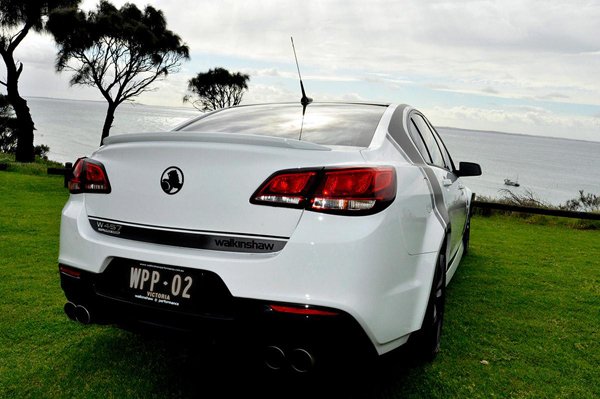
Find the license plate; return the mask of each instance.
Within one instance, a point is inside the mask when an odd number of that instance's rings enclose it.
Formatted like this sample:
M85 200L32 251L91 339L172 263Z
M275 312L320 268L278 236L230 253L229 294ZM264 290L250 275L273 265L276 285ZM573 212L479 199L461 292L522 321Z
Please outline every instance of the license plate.
M129 273L127 277L128 290L134 299L150 304L154 304L172 307L176 308L181 307L186 307L191 304L194 294L194 276L180 268L140 262L129 266Z

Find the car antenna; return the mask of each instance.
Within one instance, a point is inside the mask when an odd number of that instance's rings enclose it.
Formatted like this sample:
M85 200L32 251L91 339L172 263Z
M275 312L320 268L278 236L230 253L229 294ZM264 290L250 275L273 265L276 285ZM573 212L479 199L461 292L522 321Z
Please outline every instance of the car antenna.
M290 37L295 59L296 64L299 77L300 81L300 85L302 94L301 103L303 108L302 111L302 116L300 132L299 136L299 140L302 140L303 126L306 109L308 105L314 100L306 96L305 90L303 84L300 71L293 39L293 37Z
M305 110L307 105L311 103L314 99L307 97L303 84L300 71L293 39L293 37L291 37L291 42L294 54L296 64L298 73L299 74L300 84L302 94L301 103L303 106L303 114Z

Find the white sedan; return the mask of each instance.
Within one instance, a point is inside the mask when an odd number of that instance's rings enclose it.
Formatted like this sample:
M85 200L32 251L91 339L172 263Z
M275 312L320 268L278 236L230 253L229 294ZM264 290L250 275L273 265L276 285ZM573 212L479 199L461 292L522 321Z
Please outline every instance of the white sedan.
M251 105L230 108L203 115L169 132L109 136L95 153L76 162L69 185L71 195L62 212L59 264L61 283L67 299L65 310L69 317L84 323L97 322L171 329L216 337L229 344L247 342L261 349L267 367L305 372L321 363L321 359L336 358L349 350L381 355L407 343L410 337L421 356L432 359L439 349L446 288L468 246L471 193L460 177L481 175L480 165L462 161L457 169L438 133L419 111L407 105L332 103Z

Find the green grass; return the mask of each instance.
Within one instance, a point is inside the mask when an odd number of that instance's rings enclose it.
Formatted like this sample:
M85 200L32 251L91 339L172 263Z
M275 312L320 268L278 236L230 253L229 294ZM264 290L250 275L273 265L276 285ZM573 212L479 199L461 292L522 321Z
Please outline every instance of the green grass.
M464 260L448 290L447 309L441 353L433 363L422 365L404 362L402 351L355 375L323 376L318 389L327 391L331 397L406 398L600 398L600 232L596 230L578 230L554 223L536 224L526 219L502 216L488 218L478 217L473 219L471 253ZM79 397L102 398L228 397L253 397L258 392L275 397L316 397L316 385L310 381L297 382L242 368L243 361L230 354L221 357L201 349L191 350L188 344L138 335L109 326L85 326L69 321L62 311L64 299L59 283L57 263L60 211L68 196L60 177L27 175L0 171L0 398L64 398ZM220 394L207 394L216 388Z

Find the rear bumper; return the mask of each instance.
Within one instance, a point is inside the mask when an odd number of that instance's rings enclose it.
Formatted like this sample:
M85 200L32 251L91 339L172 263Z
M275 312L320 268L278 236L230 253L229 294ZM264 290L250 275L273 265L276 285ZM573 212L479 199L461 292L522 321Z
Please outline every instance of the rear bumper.
M383 354L405 343L412 332L420 329L428 298L437 254L432 252L410 255L403 240L402 220L387 215L409 214L393 208L401 205L399 198L386 210L375 215L349 218L340 216L305 212L300 222L282 250L275 253L239 253L189 248L143 242L100 234L91 227L86 210L83 196L71 196L62 212L59 263L78 269L92 276L101 275L115 258L124 258L191 269L201 269L217 274L233 297L235 317L237 309L244 309L246 303L291 303L335 309L350 317L353 326L358 325L378 353ZM441 230L434 217L428 222L434 232L428 240L436 241ZM103 300L96 306L101 310L103 306L110 307L114 301L94 296L93 301ZM259 305L256 311L242 311L244 315L250 314L254 317L274 317L262 314ZM119 314L113 307L108 314L115 319ZM67 296L76 294L77 290L66 287ZM245 318L233 317L236 322ZM96 293L88 288L87 292Z
M219 302L202 311L182 312L159 308L105 295L98 287L102 275L70 267L68 269L79 273L78 278L60 271L61 286L68 301L76 305L85 307L91 316L91 322L99 324L116 324L125 328L145 332L156 332L182 335L192 339L208 339L230 346L240 345L257 349L274 346L286 349L307 348L313 353L318 353L321 358L333 357L338 358L352 348L352 356L374 356L376 351L361 327L354 318L339 309L323 308L313 308L332 314L328 315L309 315L281 312L273 310L272 305L278 305L300 309L305 305L288 303L278 303L234 297L228 293L220 298Z

